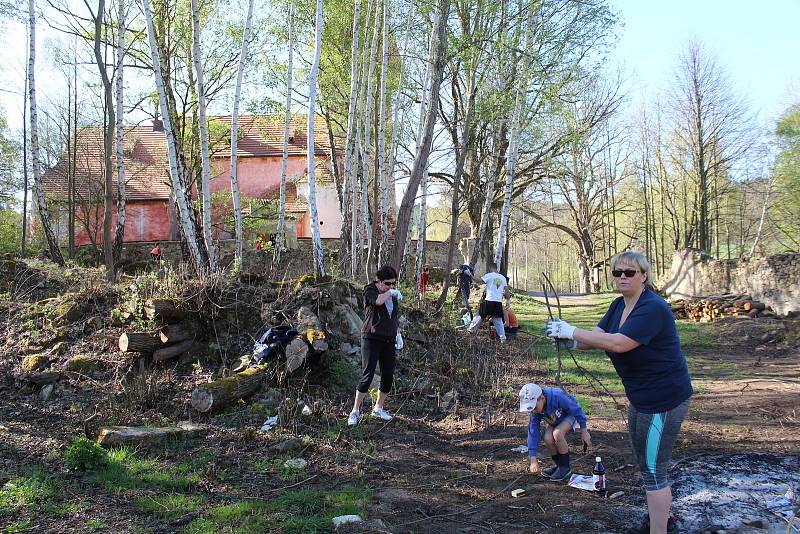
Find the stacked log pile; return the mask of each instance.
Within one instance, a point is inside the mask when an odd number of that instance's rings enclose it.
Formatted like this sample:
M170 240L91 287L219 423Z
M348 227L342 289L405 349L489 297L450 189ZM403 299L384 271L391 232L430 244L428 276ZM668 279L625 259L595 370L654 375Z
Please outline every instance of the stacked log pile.
M197 324L187 319L186 314L175 302L167 300L150 300L145 303L144 312L147 318L164 324L158 331L134 332L125 332L120 335L118 346L123 353L131 353L151 357L153 362L157 362L174 358L190 351L194 345L195 339L199 328Z
M762 302L752 299L750 295L732 294L720 294L697 299L684 299L673 301L669 304L675 316L680 319L687 319L697 322L708 322L725 317L733 317L740 316L752 318L767 317L772 317L776 315L773 310Z

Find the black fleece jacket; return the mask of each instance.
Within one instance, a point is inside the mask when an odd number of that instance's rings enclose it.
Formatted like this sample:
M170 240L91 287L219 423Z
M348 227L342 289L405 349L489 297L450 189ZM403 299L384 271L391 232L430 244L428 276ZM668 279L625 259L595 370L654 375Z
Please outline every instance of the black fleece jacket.
M399 302L396 298L392 297L393 306L393 312L390 317L386 305L377 305L376 300L380 294L377 288L376 281L365 286L363 295L365 304L364 319L362 330L362 338L381 340L384 341L394 341L398 330L400 313Z

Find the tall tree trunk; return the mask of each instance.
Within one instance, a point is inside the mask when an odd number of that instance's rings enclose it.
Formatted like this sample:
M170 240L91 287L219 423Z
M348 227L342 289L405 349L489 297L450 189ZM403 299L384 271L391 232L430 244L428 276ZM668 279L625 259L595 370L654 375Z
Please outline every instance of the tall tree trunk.
M29 179L28 172L28 108L29 70L29 62L26 60L25 69L25 75L23 101L23 203L22 224L21 249L21 257L25 257L27 253L28 202ZM25 53L29 54L29 50Z
M371 224L369 198L369 187L373 156L371 140L374 102L373 97L374 92L372 86L377 55L377 49L380 21L380 2L376 7L373 25L373 34L370 48L368 69L366 81L366 98L364 112L364 128L363 153L361 161L362 176L361 187L361 233L367 243L368 249L367 259L363 265L365 276L369 279L370 275L368 262L372 249L374 236L370 230Z
M766 220L773 186L773 173L770 173L768 179L768 185L762 206L761 214L755 238L749 252L749 257L753 257L756 251L763 234L763 230L765 221Z
M112 148L116 123L113 96L113 86L107 72L107 66L102 53L102 40L104 27L105 7L105 0L98 0L98 7L94 22L94 53L95 61L99 71L103 87L105 116L104 120L103 141L104 175L104 208L103 231L103 253L108 279L113 281L116 275L113 251L112 230L112 216L114 200L113 181L113 167Z
M196 77L196 88L198 103L198 109L201 151L201 169L203 228L204 239L209 260L209 267L211 272L215 272L217 268L216 263L216 256L212 230L212 212L210 182L210 161L208 139L208 131L206 111L206 102L204 76L204 69L201 59L200 49L201 35L199 15L198 0L191 0L192 20L192 54ZM252 12L253 0L249 4L247 28L249 28ZM246 29L243 45L243 57L247 45L248 29ZM241 78L237 77L237 85ZM240 58L240 66L243 59Z
M42 181L39 153L37 114L35 86L35 0L29 0L29 40L28 85L30 124L31 161L33 172L33 185L37 200L37 205L43 229L52 261L61 266L65 265L63 257L59 248L57 238L53 232Z
M249 0L241 51L238 64L231 122L231 166L230 170L231 182L231 188L236 230L236 250L235 261L237 266L241 266L243 250L243 224L237 172L238 117L241 89L241 84L244 72L245 63L252 24L254 1Z
M386 80L388 73L388 57L389 53L388 32L388 11L387 2L383 1L383 8L382 59L381 71L379 114L378 148L377 155L378 168L376 180L380 180L380 208L376 205L375 210L380 212L380 237L377 264L381 265L386 261L388 236L388 221L389 195L387 169L386 136Z
M197 237L178 169L178 158L174 133L167 104L167 95L165 89L160 57L156 43L152 12L150 7L149 0L142 0L143 10L145 17L153 67L160 108L166 136L170 168L170 174L173 191L179 212L179 222L197 274L204 277L207 273L208 266L202 255L198 245Z
M343 218L340 243L339 267L344 272L348 264L347 257L350 252L352 235L351 230L351 191L354 197L352 172L355 148L354 121L355 120L358 90L358 54L359 34L358 29L360 18L361 0L355 0L354 7L352 37L351 58L350 87L348 109L348 120L346 136L342 201L342 214Z
M118 265L124 241L124 230L126 214L126 200L124 154L124 134L123 127L124 105L124 94L123 75L125 52L126 30L126 12L127 8L125 0L118 0L118 24L117 45L116 88L116 117L117 121L116 128L117 196L117 220L113 251L114 264Z
M285 239L285 228L286 220L285 216L286 202L286 188L288 153L289 135L289 129L291 121L291 99L293 84L293 63L294 31L295 1L291 0L289 18L288 51L287 76L284 127L284 135L279 195L279 207L278 211L279 215L274 256L274 264L279 264Z
M409 230L408 225L417 191L425 169L427 165L432 143L433 131L438 113L439 97L439 90L442 79L444 67L444 53L446 45L446 28L450 5L450 0L439 0L437 8L436 22L434 26L434 36L436 44L433 48L435 53L427 59L433 66L430 90L430 105L426 115L423 142L414 159L408 185L398 212L394 251L392 261L392 265L399 268L403 252L400 244L404 243Z
M315 46L314 57L309 77L308 131L307 129L309 206L311 214L311 226L315 272L319 279L325 274L324 261L324 252L322 246L317 206L315 168L314 129L316 109L317 85L317 80L321 50L321 41L323 29L323 7L322 0L317 0L316 5L315 40Z
M419 287L420 278L422 274L426 241L427 217L427 202L429 173L426 168L422 178L421 191L420 207L418 223L418 236L415 260L415 275L414 277L415 287Z

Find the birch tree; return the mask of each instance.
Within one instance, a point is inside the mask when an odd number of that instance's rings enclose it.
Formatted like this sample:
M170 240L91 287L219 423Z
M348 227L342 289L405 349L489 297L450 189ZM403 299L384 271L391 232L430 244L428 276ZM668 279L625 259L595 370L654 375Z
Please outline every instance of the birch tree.
M396 269L400 269L403 253L403 246L409 231L409 223L417 191L427 164L431 149L433 137L433 132L439 108L439 89L442 80L445 60L444 55L446 44L446 29L450 6L450 0L438 0L433 35L435 44L432 48L433 53L429 56L428 61L432 66L431 84L429 93L430 99L430 104L425 117L425 125L422 143L414 158L408 185L403 197L398 213L392 264Z
M426 242L427 216L427 202L429 175L427 168L423 175L421 187L421 195L419 212L417 245L415 261L415 274L414 279L416 287L419 287L419 283L423 269L424 253Z
M167 143L170 168L170 175L173 192L179 211L179 223L187 244L195 269L199 275L204 276L207 272L207 265L202 256L197 241L197 237L190 213L186 197L180 180L175 139L167 104L167 99L162 72L162 67L155 37L155 32L152 11L148 0L142 0L143 13L145 17L152 62L159 102L159 107L162 117Z
M380 267L385 261L387 236L388 230L388 204L389 198L388 179L386 171L387 162L386 153L386 80L388 73L388 58L389 54L388 31L388 11L387 2L383 1L383 8L382 59L381 66L381 78L379 94L379 117L377 165L377 173L376 180L380 180L380 209L376 204L375 208L380 214L380 240L377 249L377 262Z
M35 87L35 57L36 47L35 18L35 0L29 0L29 47L28 70L28 97L30 124L30 135L31 157L34 190L37 200L37 205L51 260L61 266L66 265L59 248L57 238L53 232L49 213L43 187L40 163L37 117L37 105Z
M233 104L233 110L231 120L231 165L230 169L232 198L236 229L236 265L241 265L243 250L243 225L237 173L238 118L242 80L252 24L254 0L249 0L241 51L239 58Z
M373 246L374 236L370 229L369 186L373 159L371 135L374 103L372 85L376 63L378 36L378 31L380 24L380 3L376 5L373 29L372 43L370 47L369 63L365 86L366 92L364 111L364 133L361 164L361 235L365 238L368 248L367 260L363 265L367 278L371 275L368 265Z
M309 202L311 218L311 228L313 245L315 272L319 279L325 274L324 261L324 252L322 246L317 206L315 168L315 157L314 142L317 87L317 81L321 50L321 40L323 28L323 11L322 0L317 0L316 5L315 38L315 49L309 77L309 91L307 143Z
M118 14L118 24L116 57L117 61L115 74L116 94L116 155L117 177L117 220L113 251L113 261L116 266L119 261L124 240L124 232L126 205L125 172L124 157L124 133L123 128L124 106L124 80L123 76L127 28L126 25L127 5L125 0L117 0Z
M200 51L201 35L199 15L198 0L191 0L192 24L192 53L195 70L195 77L198 106L201 152L201 179L203 215L203 234L209 260L209 267L211 272L216 272L216 257L212 231L212 218L210 180L210 162L209 153L204 72ZM252 7L253 0L251 0L248 15L248 25ZM243 47L246 48L247 36L246 29ZM238 83L241 78L236 78Z
M344 180L342 196L342 212L343 218L340 244L340 267L343 271L348 262L345 251L349 252L352 238L351 227L351 221L350 196L353 189L353 180L352 171L354 164L355 141L354 134L355 119L358 89L358 61L359 27L361 0L355 0L352 35L350 85L348 108L348 117L345 148L344 173Z
M291 119L291 107L293 80L294 23L295 11L295 0L292 0L290 5L289 18L287 75L284 128L284 134L279 191L279 202L277 231L274 255L274 263L279 264L282 250L284 244L286 197L286 185L288 156L289 134L289 130ZM342 206L346 206L346 202L343 201Z

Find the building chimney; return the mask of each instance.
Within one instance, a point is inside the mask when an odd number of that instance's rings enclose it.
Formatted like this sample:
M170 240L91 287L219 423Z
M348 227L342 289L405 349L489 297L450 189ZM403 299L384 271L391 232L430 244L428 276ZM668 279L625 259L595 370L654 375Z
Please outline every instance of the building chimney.
M163 122L161 119L153 119L152 124L153 132L160 132L164 131L164 127Z

